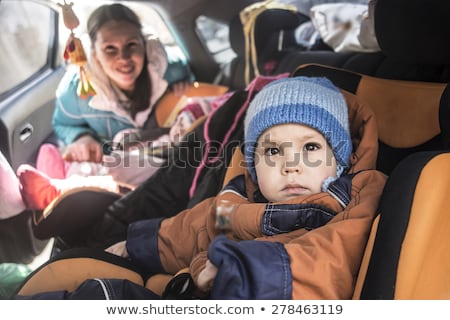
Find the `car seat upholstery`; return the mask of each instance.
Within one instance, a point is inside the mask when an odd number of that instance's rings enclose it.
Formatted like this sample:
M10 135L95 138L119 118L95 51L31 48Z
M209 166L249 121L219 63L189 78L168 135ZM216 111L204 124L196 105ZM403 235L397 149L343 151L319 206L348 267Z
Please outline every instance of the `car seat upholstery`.
M259 14L255 20L254 25L254 47L256 51L257 68L261 75L265 75L278 74L293 71L286 69L282 72L274 73L276 67L284 55L289 52L301 49L301 46L295 43L293 33L296 27L309 20L309 17L300 13L282 9L267 9ZM251 49L246 47L246 41L240 16L236 14L229 23L229 35L230 45L237 56L231 61L223 66L221 72L215 81L221 84L227 86L231 89L242 89L246 87L247 83L245 77L245 73L246 65L252 61L246 59L246 50ZM254 68L250 68L252 79L255 75Z
M450 204L448 193L450 186L450 153L446 151L435 151L433 152L419 152L407 157L394 169L387 182L380 201L379 215L374 223L361 267L355 292L354 299L446 299L450 299L450 252L448 248L450 237L450 216L447 209Z
M427 2L420 0L380 0L376 2L374 14L375 18L375 32L381 51L372 53L320 51L304 51L300 50L288 53L284 56L275 72L291 71L300 65L314 63L349 70L366 75L389 79L434 82L440 82L444 83L450 80L449 58L450 46L448 41L450 30L446 22L450 9L450 2L443 0L434 0Z
M418 151L437 150L444 148L445 142L441 133L439 118L439 113L447 113L448 106L442 104L440 109L441 97L447 84L417 81L408 81L384 79L368 76L341 69L318 65L302 65L294 72L294 76L323 76L329 78L335 85L360 97L370 105L376 115L379 139L379 153L377 161L377 169L387 174L404 158L408 155Z
M179 96L177 96L173 91L168 91L165 95L164 94L158 102L156 107L155 114L158 126L163 127L169 127L174 119L177 113L183 105L180 105L180 101L182 103L186 101ZM228 91L228 87L219 85L208 84L208 83L193 82L189 87L187 87L183 95L187 97L219 96L222 95Z
M191 299L196 297L192 295L193 283L187 269L180 270L176 275L158 274L151 277L146 276L144 271L126 259L107 252L92 248L75 248L63 252L49 260L31 273L9 298L14 299L60 299L60 293L73 293L87 281L93 279L114 279L124 282L132 282L138 286L145 295L147 291L157 295L152 299ZM125 295L124 299L132 299ZM117 296L112 299L119 299ZM96 299L104 298L101 296Z
M421 0L395 0L391 1L381 0L376 2L375 11L375 31L381 51L368 53L347 51L348 52L334 52L328 48L319 46L310 51L292 44L280 52L276 52L276 63L270 71L271 75L294 71L298 66L305 64L320 64L352 71L366 75L388 79L446 83L450 78L450 68L447 54L449 50L448 37L449 30L445 23L449 10L450 3L442 0L434 0L426 4ZM237 15L229 24L230 42L232 48L238 55L230 63L224 66L221 74L217 81L231 88L245 88L245 42L241 23ZM257 22L255 34L260 68L264 73L264 63L269 60L267 55L271 46L269 39L271 34L277 34L277 26L287 34L295 27L295 23L291 20L292 25L281 22L282 18L289 21L286 17L278 13L272 13L268 10L267 16L261 15L261 25ZM297 25L309 21L309 17L301 15ZM270 20L271 28L266 27ZM404 7L409 9L404 13Z
M63 252L50 260L31 273L14 295L24 296L28 296L62 290L70 292L75 290L84 280L97 278L126 279L139 285L144 286L144 281L139 269L126 259L117 256L100 250L78 248Z

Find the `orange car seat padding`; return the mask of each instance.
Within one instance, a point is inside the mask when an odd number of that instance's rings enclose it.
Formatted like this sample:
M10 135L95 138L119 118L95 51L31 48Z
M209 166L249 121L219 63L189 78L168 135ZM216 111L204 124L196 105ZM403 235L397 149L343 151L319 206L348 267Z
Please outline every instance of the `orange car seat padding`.
M380 141L393 148L408 148L418 146L432 139L440 133L439 117L440 101L447 84L417 81L393 80L369 76L346 70L318 64L306 64L298 66L293 75L297 76L326 76L340 88L355 94L369 104L376 116L379 136Z
M56 260L45 265L34 273L19 290L17 294L24 296L47 292L65 290L69 292L74 291L83 282L88 279L102 278L115 279L127 279L139 285L145 285L140 274L126 267L91 257L80 257L75 258Z
M380 217L375 238L367 267L362 263L361 267L367 270L364 278L358 279L358 283L363 282L359 299L401 299L405 297L407 292L413 298L416 286L424 286L424 282L415 276L411 276L411 272L416 275L421 273L422 264L430 264L429 272L432 279L435 267L437 277L443 267L448 269L448 255L445 263L445 254L441 255L442 261L423 261L427 256L422 253L420 248L415 248L416 243L423 245L429 250L426 254L434 258L436 253L442 250L440 246L434 247L434 237L438 237L443 242L441 245L447 246L449 233L442 235L437 229L435 234L431 226L438 220L448 230L448 222L440 215L446 215L441 208L446 208L445 189L440 189L446 182L433 184L434 179L443 181L448 180L447 169L437 168L445 164L449 168L448 163L450 155L444 151L430 151L426 152L417 152L407 157L397 165L390 175L383 192L379 206ZM427 281L430 286L427 291L422 291L424 299L426 293L431 299L431 293L441 295L440 284L436 286L434 281ZM445 155L447 162L434 163L441 155ZM448 284L448 274L437 281L447 281L446 288L450 288ZM424 179L430 179L429 184L424 184ZM414 270L407 271L410 267ZM441 203L436 205L432 202ZM428 166L433 163L432 167Z
M246 170L245 163L244 155L243 154L240 147L235 147L232 158L229 164L225 173L224 181L223 182L223 186L227 185L230 180L239 175L244 174L245 170Z
M399 148L406 148L416 146L424 143L440 133L439 118L439 109L441 96L447 84L380 79L368 76L362 76L356 95L360 97L370 105L376 115L379 135L379 139L383 142L392 147Z
M224 86L198 82L194 82L187 88L182 97L175 95L173 91L167 91L161 98L158 102L156 108L155 113L157 124L161 127L168 127L171 123L170 119L173 120L176 115L176 111L180 109L183 106L178 102L186 100L184 97L211 96L218 96L222 95L228 91L228 87Z
M450 199L449 195L450 185L450 153L444 153L435 157L425 165L420 175L416 188L408 225L400 254L395 291L395 299L450 299L450 212L446 209L450 208Z

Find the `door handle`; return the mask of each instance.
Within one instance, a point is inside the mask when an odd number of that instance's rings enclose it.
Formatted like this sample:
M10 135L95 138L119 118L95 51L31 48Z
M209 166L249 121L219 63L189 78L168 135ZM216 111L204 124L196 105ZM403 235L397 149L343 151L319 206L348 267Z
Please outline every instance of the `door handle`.
M19 136L19 140L23 143L29 140L31 137L34 130L33 126L29 123L27 123L21 130Z

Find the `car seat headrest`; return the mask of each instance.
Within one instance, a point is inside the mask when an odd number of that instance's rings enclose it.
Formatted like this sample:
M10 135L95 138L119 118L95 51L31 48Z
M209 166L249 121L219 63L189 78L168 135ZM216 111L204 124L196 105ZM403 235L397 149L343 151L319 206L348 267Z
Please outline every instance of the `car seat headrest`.
M409 63L443 65L450 65L450 26L448 22L448 17L450 17L450 1L436 0L377 0L374 13L375 21L375 31L378 42L381 49L386 56L404 61Z
M296 45L294 33L296 28L303 23L311 19L310 18L298 12L288 10L276 9L271 9L261 13L256 20L255 25L255 40L256 48L260 57L264 60L273 57L276 52L281 52L290 46L294 47ZM284 33L280 34L282 29Z
M288 10L276 9L267 9L258 16L255 22L255 44L259 55L264 55L264 50L267 50L266 46L271 34L277 33L281 30L294 30L299 25L309 20L309 17L297 12L293 12ZM238 14L231 19L229 23L229 38L231 47L238 56L245 56L245 40L242 23Z

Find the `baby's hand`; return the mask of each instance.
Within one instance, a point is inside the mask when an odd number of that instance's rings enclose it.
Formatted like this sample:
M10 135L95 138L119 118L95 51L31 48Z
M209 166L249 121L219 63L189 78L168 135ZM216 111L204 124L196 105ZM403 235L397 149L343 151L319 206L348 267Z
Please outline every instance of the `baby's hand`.
M218 270L216 266L211 263L209 259L208 261L207 259L205 267L200 273L197 279L196 280L196 285L201 291L205 292L209 292L211 289Z
M124 258L128 258L129 256L129 255L126 248L126 241L121 241L123 242L119 242L111 246L104 250L107 252L120 256Z

